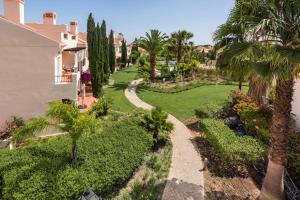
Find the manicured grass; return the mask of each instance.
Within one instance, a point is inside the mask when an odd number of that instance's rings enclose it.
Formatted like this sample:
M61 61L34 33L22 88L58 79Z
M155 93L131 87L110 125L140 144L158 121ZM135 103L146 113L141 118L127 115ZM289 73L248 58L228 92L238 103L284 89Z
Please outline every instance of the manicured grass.
M119 71L114 73L111 77L112 80L114 80L114 85L112 86L108 86L108 87L104 89L104 95L109 98L113 99L113 104L112 109L115 110L123 112L128 112L132 111L135 107L128 101L124 94L124 90L125 90L129 82L135 79L137 72L137 67L133 66L129 68L128 69Z
M229 95L232 90L236 90L238 86L232 85L206 85L208 86L203 86L193 89L173 94L161 93L139 89L138 92L138 96L146 102L152 104L150 105L159 106L164 110L175 116L180 120L184 121L194 116L194 110L206 104L213 104L211 103L223 104L227 100L229 100Z

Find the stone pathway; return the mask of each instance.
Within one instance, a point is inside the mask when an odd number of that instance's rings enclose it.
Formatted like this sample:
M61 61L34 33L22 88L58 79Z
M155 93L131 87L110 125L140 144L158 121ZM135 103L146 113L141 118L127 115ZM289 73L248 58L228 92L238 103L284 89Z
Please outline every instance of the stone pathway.
M201 157L195 148L192 142L192 137L191 133L187 127L180 121L173 116L169 114L168 120L174 124L174 129L172 133L171 138L173 145L172 163L166 186L164 192L162 200L204 200L204 182L203 173L201 170L203 166ZM136 91L137 85L141 83L142 79L140 79L131 82L128 87L125 91L125 95L131 103L137 107L150 110L149 109L153 108L152 106L144 102L136 95Z

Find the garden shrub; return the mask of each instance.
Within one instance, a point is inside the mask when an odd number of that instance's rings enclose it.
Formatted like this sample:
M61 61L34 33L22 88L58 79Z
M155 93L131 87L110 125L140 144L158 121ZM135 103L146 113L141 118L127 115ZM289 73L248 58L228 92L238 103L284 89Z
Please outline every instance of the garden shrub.
M70 138L64 136L34 143L26 147L16 149L12 151L5 150L0 152L0 197L4 200L37 200L76 199L88 188L92 188L97 194L106 197L122 186L132 175L143 160L146 153L150 150L152 143L151 135L140 126L137 118L130 117L106 127L101 131L97 131L91 134L84 134L78 142L78 146L80 158L80 164L75 167L70 164L71 160L70 152L71 146Z
M215 103L211 103L209 104L201 105L199 108L195 109L195 114L199 119L208 118L212 118L217 117L218 113L222 111L223 106L220 104Z
M12 117L4 123L3 127L0 127L0 140L2 140L11 137L14 132L21 127L25 125L25 121L22 118L14 116Z
M199 126L205 133L207 137L208 141L216 150L220 155L226 164L240 164L242 163L247 164L251 164L258 160L263 154L265 150L264 146L254 138L250 136L245 136L239 137L227 126L226 126L222 120L214 119L204 119L199 122Z
M233 99L234 107L234 109L238 114L241 120L245 126L247 130L251 133L253 133L262 141L267 144L269 144L271 136L270 128L271 124L272 117L272 113L271 109L258 106L257 103L248 96L242 92L240 91L233 91L231 95Z
M112 105L112 99L104 97L101 98L96 101L98 102L96 102L92 105L91 112L91 113L95 115L96 119L97 118L108 115L108 113Z

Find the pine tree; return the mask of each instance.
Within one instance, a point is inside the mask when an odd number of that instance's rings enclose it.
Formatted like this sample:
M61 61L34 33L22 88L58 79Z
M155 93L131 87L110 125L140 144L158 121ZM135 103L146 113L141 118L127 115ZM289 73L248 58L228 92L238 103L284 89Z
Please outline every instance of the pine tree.
M114 38L114 34L112 29L109 36L109 64L110 72L113 73L114 73L115 69L116 59L115 51Z
M121 62L121 68L125 68L127 63L127 46L125 40L123 40L122 42L121 51L122 49Z

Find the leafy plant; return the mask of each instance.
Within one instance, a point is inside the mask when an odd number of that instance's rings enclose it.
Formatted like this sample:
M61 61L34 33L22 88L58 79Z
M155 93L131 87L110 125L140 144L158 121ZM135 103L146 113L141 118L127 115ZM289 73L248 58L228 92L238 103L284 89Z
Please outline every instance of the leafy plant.
M145 115L144 116L141 122L144 127L153 134L153 138L154 142L157 142L159 138L160 134L162 136L169 133L173 130L173 124L169 122L167 122L168 114L163 111L162 110L162 109L158 107L153 109L152 108L151 112Z
M13 131L14 132L21 127L24 126L25 123L23 119L19 117L13 116L10 120L6 121L5 122L4 126L1 128L0 133L0 139L4 139L12 136Z
M230 129L225 125L223 121L216 119L204 119L199 122L199 126L205 133L210 144L216 149L223 159L225 163L229 165L232 164L240 164L242 163L249 164L253 163L259 159L265 152L265 146L263 145L254 138L250 136L245 136L239 137Z
M58 137L39 141L13 151L5 150L1 151L0 158L0 195L2 200L45 200L68 199L76 199L88 188L92 188L93 191L105 198L109 198L111 194L123 186L128 180L143 160L146 154L150 151L152 143L152 137L139 125L139 119L135 117L127 117L127 118L117 122L102 129L97 129L95 133L83 134L77 144L81 157L80 165L76 166L70 165L70 158L68 155L68 149L72 149L71 138L67 136Z
M212 118L217 117L217 115L221 110L222 112L222 106L221 104L211 103L212 104L201 105L199 108L195 109L195 114L199 119L208 118Z
M62 130L68 132L72 140L72 160L73 164L78 164L78 153L77 142L83 133L92 132L97 125L96 120L92 117L84 114L80 114L79 109L73 104L65 104L61 102L52 102L47 112L47 116L53 119L54 123L52 124L58 127ZM29 121L21 128L16 130L15 134L14 141L19 142L25 141L27 139L34 136L36 132L41 130L47 127L51 123L47 119L43 118L36 118Z
M104 97L101 98L97 100L98 101L93 104L91 109L91 113L95 115L96 119L97 118L108 115L110 109L112 105L112 99Z

